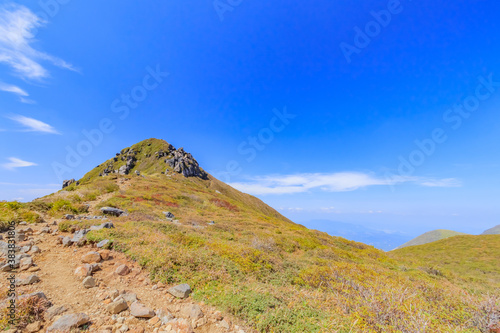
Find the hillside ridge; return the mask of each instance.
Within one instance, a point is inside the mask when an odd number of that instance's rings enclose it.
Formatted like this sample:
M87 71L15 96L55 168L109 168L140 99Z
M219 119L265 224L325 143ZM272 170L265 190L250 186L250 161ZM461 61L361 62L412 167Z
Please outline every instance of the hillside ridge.
M460 235L468 235L465 233L457 232L452 230L442 229L437 229L425 233L421 235L416 237L409 241L397 247L395 250L400 249L411 246L421 245L431 243L443 239Z

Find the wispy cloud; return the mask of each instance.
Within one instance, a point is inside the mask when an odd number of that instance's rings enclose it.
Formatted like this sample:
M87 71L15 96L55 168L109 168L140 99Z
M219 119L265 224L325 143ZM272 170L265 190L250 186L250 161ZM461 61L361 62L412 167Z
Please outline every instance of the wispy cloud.
M30 96L29 95L26 91L19 87L14 85L4 83L0 81L0 91L11 93L18 96L20 101L21 102L27 104L35 104L35 101L32 100L26 97Z
M0 82L0 91L8 92L11 93L15 94L19 96L23 96L25 97L29 96L29 94L18 86L6 84L2 82Z
M17 75L24 79L39 80L49 76L49 72L42 64L42 62L47 62L58 67L75 71L75 67L61 59L35 49L32 45L35 41L34 31L43 26L46 22L32 12L27 7L11 3L0 5L0 63L3 63L10 67Z
M57 130L50 125L41 121L31 118L20 115L15 115L6 117L22 125L26 128L25 131L35 132L39 132L55 134L60 134Z
M2 167L9 170L13 170L17 168L24 167L34 166L38 165L32 162L25 161L15 157L11 157L7 159L11 162L7 163L1 164Z
M448 178L446 179L428 180L422 181L420 185L428 187L458 187L462 186L462 184L459 180L452 178Z
M391 186L404 183L412 183L423 186L436 187L453 187L460 186L460 182L455 179L450 178L446 179L434 179L418 177L403 177L401 176L389 178L379 177L371 173L351 172L340 172L327 174L321 173L311 173L288 175L275 175L250 178L248 182L244 182L230 183L231 186L244 192L256 195L277 194L290 194L307 192L314 189L331 192L339 192L352 191L371 186Z

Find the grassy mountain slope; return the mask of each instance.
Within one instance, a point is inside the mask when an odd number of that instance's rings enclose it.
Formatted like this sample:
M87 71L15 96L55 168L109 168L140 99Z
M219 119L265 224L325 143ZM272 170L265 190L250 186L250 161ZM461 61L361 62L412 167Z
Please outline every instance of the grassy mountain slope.
M392 257L404 261L409 262L417 266L431 266L435 273L439 275L443 274L452 277L464 284L474 285L478 288L483 288L486 290L493 290L500 287L500 266L499 262L500 254L500 235L482 235L478 236L470 235L462 235L444 239L424 245L414 246L396 250L391 252Z
M433 272L431 264L409 262L366 245L305 228L290 221L255 197L242 193L215 179L200 169L195 172L204 177L185 177L182 170L169 167L170 160L179 154L163 140L150 139L121 151L120 155L105 162L65 189L17 208L55 218L68 214L101 215L99 207L110 206L126 210L129 215L113 219L116 228L89 232L88 241L112 240L115 248L123 252L149 270L152 278L165 283L190 283L194 290L193 297L223 309L247 321L260 332L422 332L424 327L428 332L478 332L485 327L489 311L484 305L489 299L484 289L469 287L467 279ZM93 224L92 220L60 222L61 229ZM187 168L196 169L196 163L185 154ZM163 211L171 211L178 221L167 221ZM124 166L128 169L125 175L113 172ZM136 158L127 166L131 149ZM499 293L494 289L486 289L491 293Z
M482 233L482 235L489 235L496 234L494 235L500 234L500 225L498 225L494 227L487 230Z
M397 249L405 248L410 246L421 245L456 236L461 235L467 235L463 233L450 230L440 229L427 232L411 240L396 248Z

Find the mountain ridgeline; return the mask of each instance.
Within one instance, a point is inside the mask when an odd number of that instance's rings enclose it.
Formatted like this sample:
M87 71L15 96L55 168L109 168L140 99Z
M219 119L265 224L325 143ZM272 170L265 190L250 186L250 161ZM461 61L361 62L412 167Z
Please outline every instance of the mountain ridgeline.
M58 223L61 230L84 228L101 224L102 207L117 208L127 213L120 216L108 216L116 228L89 231L85 237L91 244L109 239L115 251L120 251L147 270L153 280L168 285L188 282L193 290L192 297L233 315L245 321L258 332L415 332L425 330L431 332L479 332L486 330L491 314L486 306L493 295L498 295L499 282L496 278L478 280L465 278L454 272L455 266L442 267L436 262L413 262L397 251L388 253L367 245L306 228L289 220L257 198L239 191L216 179L202 169L194 158L182 149L176 149L163 140L149 139L125 149L86 174L78 181L69 181L61 191L25 204L7 203L0 205L0 217L8 214L20 221L31 215L31 222L39 222L42 216L59 219L69 214L74 218ZM497 262L493 251L490 256L483 258L484 266L469 270L472 275L480 275ZM485 237L483 246L499 241L500 236L490 235ZM470 245L456 249L465 259ZM464 262L470 268L473 262Z

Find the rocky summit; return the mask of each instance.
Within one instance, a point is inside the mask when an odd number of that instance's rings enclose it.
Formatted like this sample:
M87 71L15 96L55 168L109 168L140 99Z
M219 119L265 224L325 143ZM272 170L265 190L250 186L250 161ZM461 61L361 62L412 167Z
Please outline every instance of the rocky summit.
M117 155L99 166L93 172L98 172L98 176L103 177L114 174L123 175L134 174L139 176L158 172L168 176L173 173L177 173L187 177L197 177L201 179L207 179L208 175L200 166L190 153L185 152L183 148L176 149L170 144L163 140L149 139L125 149L116 154ZM74 183L74 180L65 180L62 187L66 187ZM83 177L82 181L88 181L90 178Z

